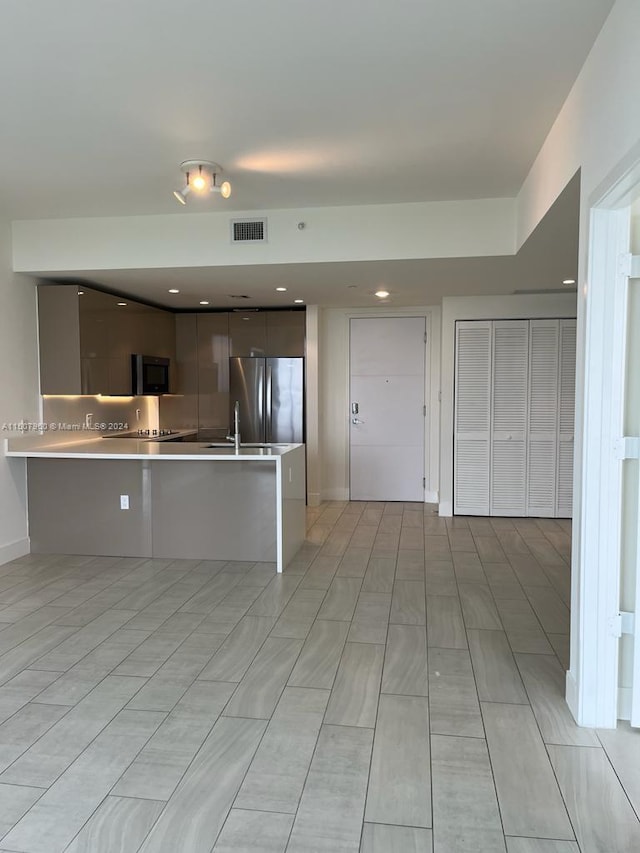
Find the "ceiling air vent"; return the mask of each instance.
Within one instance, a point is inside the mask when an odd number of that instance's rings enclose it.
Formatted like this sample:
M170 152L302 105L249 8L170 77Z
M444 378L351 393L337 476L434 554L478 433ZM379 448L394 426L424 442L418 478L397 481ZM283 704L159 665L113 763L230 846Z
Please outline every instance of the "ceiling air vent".
M267 221L265 217L261 219L253 219L231 220L231 243L262 242L267 242Z

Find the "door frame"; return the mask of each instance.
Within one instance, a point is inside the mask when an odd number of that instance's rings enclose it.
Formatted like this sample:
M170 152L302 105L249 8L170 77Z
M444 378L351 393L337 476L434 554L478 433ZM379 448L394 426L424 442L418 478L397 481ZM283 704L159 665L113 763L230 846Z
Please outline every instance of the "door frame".
M580 281L578 315L578 351L576 385L582 392L576 395L576 440L574 474L574 510L571 606L570 667L566 677L566 700L577 722L585 726L616 728L618 716L619 694L620 606L622 523L622 455L619 448L623 433L626 333L626 291L629 272L624 260L630 257L630 205L640 194L640 145L636 146L591 195L588 201L587 246L587 268Z

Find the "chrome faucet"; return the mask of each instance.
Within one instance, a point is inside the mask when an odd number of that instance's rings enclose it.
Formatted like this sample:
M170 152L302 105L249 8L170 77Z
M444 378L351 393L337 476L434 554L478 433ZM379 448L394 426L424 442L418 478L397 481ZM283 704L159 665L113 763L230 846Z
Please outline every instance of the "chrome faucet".
M233 434L228 434L226 438L234 441L234 448L236 453L238 453L241 445L239 422L240 403L236 400L234 407L234 430Z

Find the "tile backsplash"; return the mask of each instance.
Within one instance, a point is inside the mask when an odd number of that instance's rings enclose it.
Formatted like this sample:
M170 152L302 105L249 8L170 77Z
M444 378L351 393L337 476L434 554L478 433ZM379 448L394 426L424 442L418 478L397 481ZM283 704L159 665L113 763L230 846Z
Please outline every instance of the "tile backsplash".
M159 403L157 397L147 396L132 397L86 396L62 396L44 395L43 400L43 424L48 427L47 432L59 435L74 433L79 436L103 435L121 431L134 431L140 429L157 429L159 425Z

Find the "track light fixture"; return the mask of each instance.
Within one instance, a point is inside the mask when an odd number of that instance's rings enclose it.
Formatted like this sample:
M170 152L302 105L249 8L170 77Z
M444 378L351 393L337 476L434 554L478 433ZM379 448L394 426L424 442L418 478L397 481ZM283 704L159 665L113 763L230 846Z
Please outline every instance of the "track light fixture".
M180 163L180 168L185 176L185 184L183 188L174 191L173 195L179 203L185 205L188 196L191 192L202 195L209 193L220 193L225 200L231 196L231 186L229 182L225 181L218 185L217 178L222 172L222 168L217 164L211 161L199 160L188 160Z

